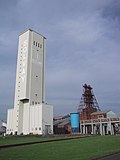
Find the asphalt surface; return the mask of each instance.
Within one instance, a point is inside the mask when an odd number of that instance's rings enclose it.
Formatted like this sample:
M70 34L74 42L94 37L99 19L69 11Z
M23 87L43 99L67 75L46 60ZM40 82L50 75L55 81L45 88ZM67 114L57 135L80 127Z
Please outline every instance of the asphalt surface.
M116 153L118 154L112 154L114 155L107 156L103 158L97 159L100 160L120 160L120 153Z

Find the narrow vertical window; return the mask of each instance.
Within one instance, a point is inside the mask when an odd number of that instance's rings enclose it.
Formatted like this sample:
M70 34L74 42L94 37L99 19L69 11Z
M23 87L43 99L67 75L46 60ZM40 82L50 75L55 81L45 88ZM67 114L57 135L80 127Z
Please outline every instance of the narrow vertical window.
M34 44L35 46L35 42L34 40Z

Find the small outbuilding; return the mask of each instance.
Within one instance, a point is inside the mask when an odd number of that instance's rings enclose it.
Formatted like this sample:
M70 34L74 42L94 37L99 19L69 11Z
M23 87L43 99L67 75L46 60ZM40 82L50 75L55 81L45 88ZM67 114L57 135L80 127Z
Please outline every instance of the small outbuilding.
M6 132L6 122L5 122L2 120L0 120L0 135L7 133Z

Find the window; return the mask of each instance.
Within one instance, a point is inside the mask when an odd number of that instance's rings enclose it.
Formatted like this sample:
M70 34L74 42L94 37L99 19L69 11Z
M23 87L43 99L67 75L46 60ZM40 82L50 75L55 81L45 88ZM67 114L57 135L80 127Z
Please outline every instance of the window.
M34 105L34 101L32 101L32 105Z
M37 130L37 128L34 129Z
M37 94L34 95L37 96Z
M36 79L38 77L36 74Z
M38 47L40 47L40 43L38 43Z
M37 43L36 41L36 45L37 47Z
M40 48L42 48L42 44L40 44Z
M34 103L37 104L37 102Z
M99 115L98 118L103 118L104 116L103 115Z
M35 46L35 42L34 40L34 44Z
M41 130L41 128L38 129Z

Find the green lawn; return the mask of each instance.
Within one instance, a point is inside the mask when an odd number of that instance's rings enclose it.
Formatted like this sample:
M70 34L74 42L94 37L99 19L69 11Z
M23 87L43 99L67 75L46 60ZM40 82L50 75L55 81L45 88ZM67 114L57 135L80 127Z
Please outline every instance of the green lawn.
M42 141L50 139L52 139L52 136L51 138L41 137L37 137L33 136L29 137L30 136L26 137L28 136L23 137L19 137L15 136L17 137L13 136L9 136L11 137L0 137L0 147L1 145L12 144L23 143L27 142Z
M99 136L97 137L93 137L83 138L65 141L52 142L50 143L36 144L29 146L20 147L14 148L4 149L0 151L0 160L89 160L96 157L116 152L116 151L120 151L120 136Z
M0 146L5 145L12 144L16 144L29 142L44 141L49 140L62 139L71 137L73 137L69 135L63 136L54 136L56 135L47 137L45 136L46 137L38 136L12 136L0 137ZM83 137L84 136L78 135L79 136ZM75 138L77 137L76 135Z

